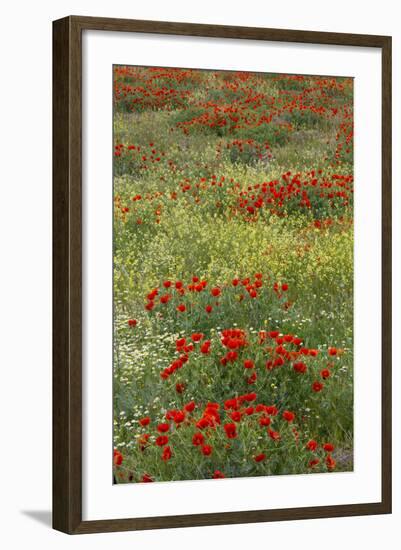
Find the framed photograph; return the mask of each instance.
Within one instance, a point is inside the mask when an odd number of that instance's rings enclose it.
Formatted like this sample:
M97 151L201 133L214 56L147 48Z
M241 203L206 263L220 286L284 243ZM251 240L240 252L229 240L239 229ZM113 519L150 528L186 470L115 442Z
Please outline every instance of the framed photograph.
M70 16L53 22L53 322L53 528L71 534L391 513L391 37Z

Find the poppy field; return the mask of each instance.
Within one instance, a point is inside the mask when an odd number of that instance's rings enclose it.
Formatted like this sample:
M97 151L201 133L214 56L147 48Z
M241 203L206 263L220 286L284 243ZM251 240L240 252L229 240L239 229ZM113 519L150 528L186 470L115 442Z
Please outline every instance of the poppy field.
M113 165L114 235L113 327L114 355L113 407L114 415L113 469L115 483L151 482L352 471L353 459L353 80L349 78L124 66L115 66L113 83L114 125Z

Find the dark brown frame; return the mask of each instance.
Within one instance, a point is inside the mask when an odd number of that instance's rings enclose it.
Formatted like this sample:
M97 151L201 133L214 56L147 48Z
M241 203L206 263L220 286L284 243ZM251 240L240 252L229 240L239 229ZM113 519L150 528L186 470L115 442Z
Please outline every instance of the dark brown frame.
M53 22L53 528L72 534L275 521L391 513L391 252L391 36L381 36L211 25L71 16ZM86 29L208 37L213 37L380 48L382 52L382 450L382 496L380 502L296 508L140 518L82 521L82 356L82 320L81 233L82 227L81 204L81 109L82 31Z

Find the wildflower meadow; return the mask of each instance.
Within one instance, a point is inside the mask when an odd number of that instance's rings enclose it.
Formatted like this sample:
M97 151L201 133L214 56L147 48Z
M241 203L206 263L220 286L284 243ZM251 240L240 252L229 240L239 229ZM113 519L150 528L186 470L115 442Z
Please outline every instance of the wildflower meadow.
M341 472L353 470L353 80L348 78L125 66L115 66L113 86L114 118L114 253L114 383L114 443L113 467L115 483L232 478L237 477Z

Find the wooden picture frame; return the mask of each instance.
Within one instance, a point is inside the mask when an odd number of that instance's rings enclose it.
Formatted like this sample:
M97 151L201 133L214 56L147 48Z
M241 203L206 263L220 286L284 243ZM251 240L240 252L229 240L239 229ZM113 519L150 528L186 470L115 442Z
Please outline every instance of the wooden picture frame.
M53 22L53 528L69 534L75 534L195 526L245 523L391 513L391 37L381 36L195 24L71 16ZM82 171L82 91L81 87L82 55L82 30L117 31L203 37L234 38L244 40L263 40L296 43L353 46L380 49L382 58L382 366L382 496L379 502L298 508L198 514L192 515L82 521L82 188L81 183Z

